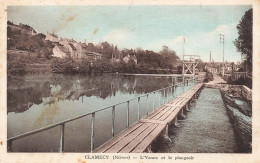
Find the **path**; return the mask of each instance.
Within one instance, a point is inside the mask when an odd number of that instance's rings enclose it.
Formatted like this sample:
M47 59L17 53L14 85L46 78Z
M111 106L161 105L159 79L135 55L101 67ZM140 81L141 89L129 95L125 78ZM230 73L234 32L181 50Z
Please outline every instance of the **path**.
M189 111L185 120L179 122L178 128L174 127L169 127L169 135L173 143L168 142L162 143L157 148L157 152L178 153L195 153L199 152L206 153L224 153L235 152L237 147L236 148L235 136L230 122L223 103L219 90L215 89L208 88L204 88L201 93L194 107L192 107L190 113Z
M213 81L208 82L207 84L216 84L225 83L227 82L223 80L219 75L215 74L213 74L214 78Z

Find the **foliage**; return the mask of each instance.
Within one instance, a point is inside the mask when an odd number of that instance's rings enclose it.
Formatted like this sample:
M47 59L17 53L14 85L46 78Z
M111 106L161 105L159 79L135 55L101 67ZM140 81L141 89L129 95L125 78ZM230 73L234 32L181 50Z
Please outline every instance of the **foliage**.
M182 65L178 65L177 68L178 74L182 74L183 65L182 67Z
M100 73L105 72L111 72L113 68L112 69L112 64L109 59L105 58L101 58L103 59L100 59L94 62L93 65L92 70L95 72L102 72Z
M9 75L18 74L24 74L25 72L25 63L20 61L22 60L21 59L12 55L8 55L7 58L7 71L9 77Z
M12 65L12 70L15 72L22 71L22 69L27 63L26 68L33 67L34 63L40 65L42 64L51 65L52 72L57 73L78 73L101 72L109 72L132 73L172 73L173 69L177 69L179 57L177 56L175 51L171 50L168 46L163 46L161 52L156 52L149 50L142 50L141 48L133 49L125 49L119 50L118 47L108 43L109 42L103 42L95 46L93 43L89 43L85 46L87 51L96 52L102 54L102 59L99 59L92 62L92 61L86 59L79 60L73 59L69 57L63 58L58 58L52 57L52 54L54 46L52 42L45 40L45 35L41 33L35 35L31 35L30 31L34 29L29 26L25 24L21 27L12 23L13 22L8 21L7 33L8 39L7 44L9 50L17 49L17 53L23 53L23 55L18 54L16 57L22 62L19 64L17 63ZM124 57L128 57L126 62L124 61ZM111 61L112 57L114 59Z
M231 79L227 81L228 84L241 85L245 85L251 89L252 89L252 79L248 78L244 78L242 77L237 80L233 81Z
M52 60L52 72L57 73L70 73L77 72L78 67L76 63L70 58L66 58L62 59L60 58L56 58Z
M176 52L172 50L167 46L163 46L161 51L158 53L161 54L163 57L163 62L166 67L163 68L170 68L172 69L175 65L176 67L176 63L179 58L176 54Z
M252 9L247 10L237 26L238 34L239 35L238 38L234 41L234 45L236 46L238 52L241 52L242 54L246 59L249 70L250 71L252 71L252 28L253 20L252 13Z
M207 71L205 75L205 80L204 78L203 82L208 82L213 80L214 78L212 73L208 71Z
M11 29L9 26L7 29L7 35L8 39L7 44L7 49L13 49L13 48L25 51L31 52L39 57L44 57L48 59L50 59L52 54L52 50L54 46L52 44L50 41L44 41L44 37L46 37L42 34L34 35L27 34L29 33L22 32L18 29Z

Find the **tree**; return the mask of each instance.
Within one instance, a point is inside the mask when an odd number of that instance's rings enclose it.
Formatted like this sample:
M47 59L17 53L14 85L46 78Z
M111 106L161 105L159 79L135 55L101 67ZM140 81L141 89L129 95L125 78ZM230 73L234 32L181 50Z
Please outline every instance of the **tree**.
M252 13L252 9L247 10L237 26L238 34L239 35L237 39L233 42L236 47L238 52L241 52L244 57L246 58L246 62L250 72L252 69L252 28L253 20Z
M162 46L162 50L159 52L162 56L164 61L163 60L164 64L164 68L171 68L176 66L177 59L179 59L179 58L176 54L176 52L172 50L167 46L163 45L165 46Z

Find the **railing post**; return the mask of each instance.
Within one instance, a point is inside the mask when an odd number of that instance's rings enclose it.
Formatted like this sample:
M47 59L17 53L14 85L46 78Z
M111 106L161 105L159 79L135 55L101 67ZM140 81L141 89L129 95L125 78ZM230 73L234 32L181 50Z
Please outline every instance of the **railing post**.
M59 152L63 152L64 150L64 132L65 124L64 123L60 125L60 131L61 129L60 134L60 147Z
M129 110L130 106L129 101L127 101L127 129L129 126Z
M173 85L171 88L171 99L173 99Z
M148 98L149 94L147 94L146 103L146 111L148 111Z
M164 89L163 102L164 105L165 103L166 98L165 95L166 97L165 93L165 89Z
M167 93L167 104L170 100L170 88L169 86Z
M182 93L184 93L184 89L185 77L183 75L182 86Z
M12 152L12 141L8 141L7 144L7 150L8 152Z
M161 95L161 91L159 91L159 97L158 106L159 108L161 104L160 97Z
M140 97L138 97L138 120L140 120Z
M168 88L166 88L165 91L165 99L166 103L165 101L166 104L168 100Z
M91 153L94 149L94 123L95 117L95 113L96 112L92 113L91 124Z
M115 106L113 106L112 109L112 137L114 137L114 128L115 114Z
M155 109L155 92L153 92L153 112Z
M171 97L170 94L171 96L170 90L170 86L168 89L167 99L168 98L167 102L169 102Z
M176 89L176 85L174 85L173 90L173 99L175 97Z

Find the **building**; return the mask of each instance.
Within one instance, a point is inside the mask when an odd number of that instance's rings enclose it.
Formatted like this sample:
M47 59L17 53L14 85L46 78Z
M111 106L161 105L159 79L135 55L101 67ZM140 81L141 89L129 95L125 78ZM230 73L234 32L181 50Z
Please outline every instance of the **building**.
M131 60L129 59L133 59L136 64L137 64L137 59L135 55L134 56L130 56L129 54L123 58L123 60L126 64L127 63Z
M69 50L62 45L58 44L57 43L53 49L53 56L56 57L62 58L70 56L70 54Z
M212 73L215 74L220 74L221 72L222 63L220 62L207 62L206 64L205 62L204 69L204 70L208 70L207 71Z
M48 40L54 43L58 43L59 41L58 36L53 33L51 34L47 32L45 40Z
M70 54L70 55L73 59L77 58L79 54L77 53L79 53L77 49L73 44L74 40L70 39L72 40L68 39L61 39L59 42L59 44L63 45L65 48L69 50Z

